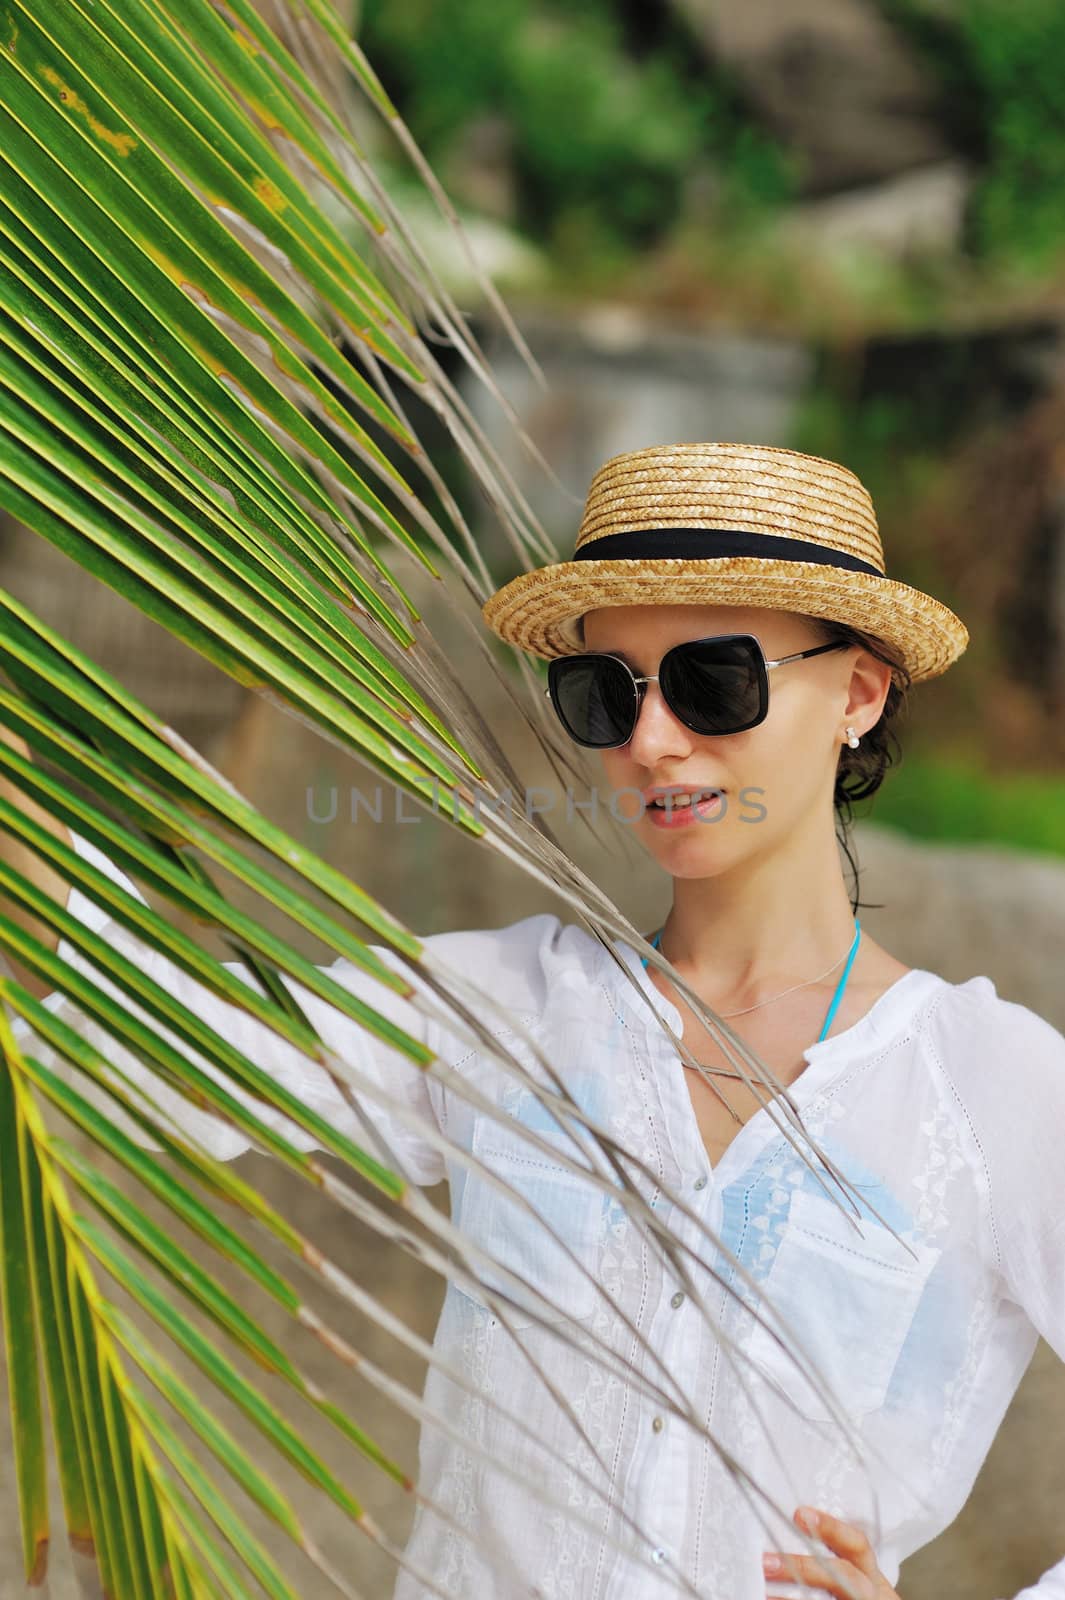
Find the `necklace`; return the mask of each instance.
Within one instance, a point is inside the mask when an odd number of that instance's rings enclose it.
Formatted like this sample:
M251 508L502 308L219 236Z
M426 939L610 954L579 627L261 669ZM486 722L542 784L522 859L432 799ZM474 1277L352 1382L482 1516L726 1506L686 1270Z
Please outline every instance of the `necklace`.
M847 958L847 954L853 956L860 938L860 928L848 953L842 956L823 973L814 978L790 987L767 999L752 1006L730 1013L720 1013L721 1017L726 1020L736 1016L747 1014L804 987L808 987L823 980ZM697 1063L698 1067L705 1072L746 1081L746 1074L706 1063ZM654 942L658 943L662 930L660 929ZM831 1009L835 1010L835 1001Z

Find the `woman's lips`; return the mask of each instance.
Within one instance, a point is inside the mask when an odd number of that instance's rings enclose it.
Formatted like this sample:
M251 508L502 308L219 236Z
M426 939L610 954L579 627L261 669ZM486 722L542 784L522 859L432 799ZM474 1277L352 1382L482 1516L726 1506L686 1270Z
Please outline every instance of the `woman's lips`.
M666 797L666 803L661 806L651 804L646 807L646 814L656 827L667 829L692 825L713 814L719 806L723 797L721 791L715 791L704 798L694 799L690 804L682 803L678 804L670 797Z

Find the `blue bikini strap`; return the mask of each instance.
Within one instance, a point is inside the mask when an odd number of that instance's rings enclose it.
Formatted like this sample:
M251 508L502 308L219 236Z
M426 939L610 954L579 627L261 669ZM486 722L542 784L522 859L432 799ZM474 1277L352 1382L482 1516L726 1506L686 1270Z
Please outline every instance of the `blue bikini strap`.
M823 1041L827 1034L842 998L847 979L856 956L860 939L860 924L855 917L856 934L850 950L848 958L817 1042Z

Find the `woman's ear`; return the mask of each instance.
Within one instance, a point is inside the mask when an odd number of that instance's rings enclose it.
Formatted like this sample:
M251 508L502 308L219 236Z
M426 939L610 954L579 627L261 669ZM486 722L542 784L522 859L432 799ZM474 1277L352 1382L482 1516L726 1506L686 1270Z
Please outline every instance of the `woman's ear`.
M851 719L856 713L864 717L867 727L875 726L883 709L892 681L891 668L867 651L862 651L855 661L849 687L849 696L845 715ZM875 716L871 711L875 707Z

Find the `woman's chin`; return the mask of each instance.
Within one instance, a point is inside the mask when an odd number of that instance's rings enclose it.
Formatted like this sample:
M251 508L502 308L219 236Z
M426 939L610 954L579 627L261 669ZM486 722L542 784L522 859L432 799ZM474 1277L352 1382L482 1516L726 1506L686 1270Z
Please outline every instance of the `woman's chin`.
M732 862L735 852L734 842L720 829L693 823L685 827L666 829L644 818L640 826L640 843L654 859L676 877L701 877L715 875Z

